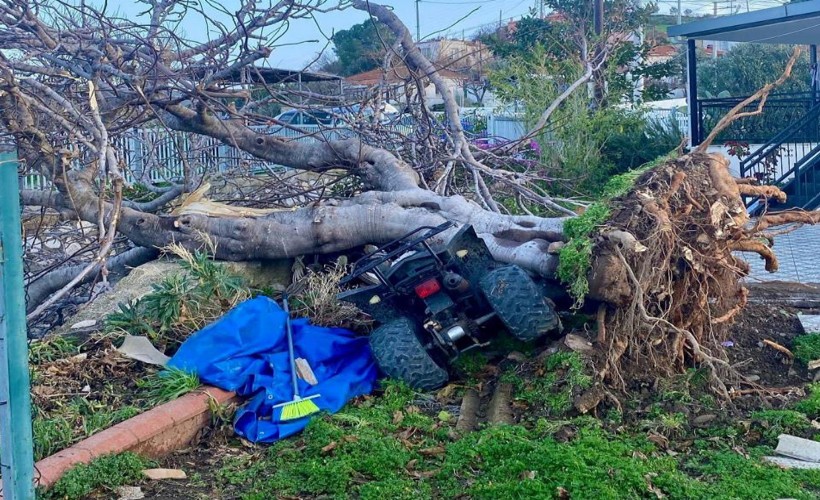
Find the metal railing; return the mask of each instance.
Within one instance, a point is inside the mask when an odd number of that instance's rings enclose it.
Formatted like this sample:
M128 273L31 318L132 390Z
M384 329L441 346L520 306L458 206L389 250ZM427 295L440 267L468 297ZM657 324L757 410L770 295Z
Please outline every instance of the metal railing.
M778 184L783 182L793 175L797 167L805 165L804 159L816 154L816 149L820 143L820 104L815 104L799 117L791 122L784 122L787 126L781 125L779 131L771 136L758 148L740 161L740 171L741 177L753 177L762 183Z
M250 172L263 171L282 167L258 158L237 148L227 145L216 139L198 134L170 131L159 128L142 128L130 130L112 139L122 162L125 179L128 183L154 184L178 182L184 178L186 170L200 174L222 172L239 169ZM354 128L328 128L317 125L301 125L296 129L274 126L250 127L256 131L300 142L317 142L342 138L359 134ZM20 177L20 187L24 189L47 189L50 185L48 179L41 175L29 172ZM387 128L393 133L405 135L412 133L413 128L405 125L391 125Z

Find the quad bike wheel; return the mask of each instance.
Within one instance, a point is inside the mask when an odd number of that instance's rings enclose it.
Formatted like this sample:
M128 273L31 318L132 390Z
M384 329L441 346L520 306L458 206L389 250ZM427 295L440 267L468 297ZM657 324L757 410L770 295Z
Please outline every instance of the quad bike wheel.
M520 267L513 265L509 265L493 270L480 280L480 287L491 306L499 318L515 338L524 341L532 341L560 327L560 321L557 314L552 305L529 275Z
M420 328L415 322L408 318L403 317L391 321L382 325L372 332L370 336L370 345L374 356L381 370L390 377L401 379L414 388L422 390L431 390L443 386L449 379L447 371L434 360L424 347L419 338Z

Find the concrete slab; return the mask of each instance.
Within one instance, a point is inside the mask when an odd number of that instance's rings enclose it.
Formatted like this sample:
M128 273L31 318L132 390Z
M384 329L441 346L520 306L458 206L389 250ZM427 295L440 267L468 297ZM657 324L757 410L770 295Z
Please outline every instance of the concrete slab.
M820 470L820 463L810 462L785 457L769 456L764 456L763 460L770 463L785 469L807 469Z
M798 317L804 330L808 333L820 333L820 315L814 315L798 314Z
M820 464L820 442L814 441L786 434L782 434L778 436L779 441L775 452L779 455L807 462L814 462Z
M767 272L764 268L764 261L756 254L745 252L738 252L737 256L748 262L751 268L751 274L745 279L750 282L785 281L808 284L813 283L820 283L820 255L818 251L820 247L820 225L811 226L805 225L789 233L776 236L773 250L779 261L780 269L774 273Z

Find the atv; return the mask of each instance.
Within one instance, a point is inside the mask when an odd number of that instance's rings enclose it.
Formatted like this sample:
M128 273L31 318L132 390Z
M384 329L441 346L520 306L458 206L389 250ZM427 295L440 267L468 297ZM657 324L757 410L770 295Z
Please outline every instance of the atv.
M517 339L529 342L561 329L561 324L545 284L536 282L520 267L495 261L484 243L469 224L461 227L445 246L440 243L442 233L455 226L451 221L435 227L424 226L376 249L355 262L350 273L340 283L344 286L360 280L371 284L341 292L338 298L356 305L380 325L370 334L370 344L375 358L382 371L390 377L401 379L416 389L431 390L444 385L449 379L447 367L458 355L470 349L488 345L501 324Z

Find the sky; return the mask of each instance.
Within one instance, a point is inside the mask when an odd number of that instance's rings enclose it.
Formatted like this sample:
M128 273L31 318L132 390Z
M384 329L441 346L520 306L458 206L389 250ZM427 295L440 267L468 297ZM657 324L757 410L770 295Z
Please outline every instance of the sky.
M418 4L420 23L419 29L422 39L447 35L454 38L468 37L483 27L497 25L500 17L504 22L524 16L538 4L538 0L420 0ZM367 19L367 13L350 8L343 11L316 15L315 21L307 19L293 21L268 60L269 66L288 69L303 69L315 59L317 54L327 46L326 50L332 53L332 44L328 45L327 39L335 31L346 29ZM682 0L680 4L683 11L689 9L698 14L712 14L716 2L719 15L771 7L788 2L784 0ZM378 3L390 5L415 36L416 30L416 0L382 0ZM669 13L671 7L677 7L679 0L655 0L661 13ZM123 1L118 7L124 14L136 14L138 6ZM240 0L221 0L221 5L232 11L238 7ZM194 38L198 27L183 22L182 28Z
M540 2L533 0L422 0L418 3L420 22L420 33L422 38L441 36L447 34L454 37L468 36L483 27L497 25L500 16L505 22L525 15ZM318 39L319 43L306 43L277 48L268 61L272 66L293 69L300 69L310 62L326 43L325 38L311 21L299 21L294 24L282 41L288 43L297 43L305 40ZM350 9L346 11L316 17L323 30L329 37L333 30L345 29L366 19L367 13ZM717 5L718 15L749 11L781 5L788 0L718 0ZM416 0L383 0L384 4L391 5L412 33L416 34ZM697 14L712 14L715 2L711 0L684 0L680 2L682 10L690 9ZM677 7L678 0L656 0L660 13L669 13L671 7Z

